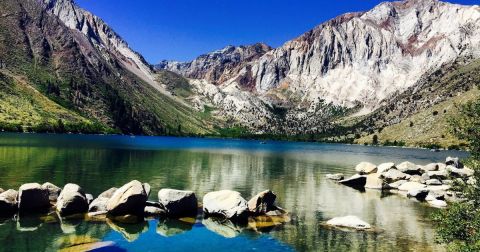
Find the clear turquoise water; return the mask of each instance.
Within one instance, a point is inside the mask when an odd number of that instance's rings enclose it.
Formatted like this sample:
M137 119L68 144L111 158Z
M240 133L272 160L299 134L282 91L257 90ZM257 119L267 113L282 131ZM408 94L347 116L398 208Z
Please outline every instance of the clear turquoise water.
M47 222L33 218L0 220L0 251L53 251L66 248L79 239L109 241L115 244L99 251L299 251L436 251L444 249L434 243L434 229L428 218L434 210L423 204L397 195L375 191L360 192L337 184L325 179L325 174L341 172L349 175L354 173L354 166L362 160L376 163L409 161L421 164L443 161L446 156L466 156L464 152L431 152L427 150L310 143L270 142L261 145L259 141L161 137L16 134L0 134L0 188L17 188L25 182L51 182L60 186L70 182L79 184L89 193L96 195L113 186L120 186L133 179L149 183L152 187L151 199L156 200L156 192L162 188L172 188L194 190L199 198L209 191L224 189L238 190L247 199L262 190L271 189L277 194L277 203L293 213L293 222L270 229L260 231L217 224L203 225L201 216L192 224L161 220L148 220L143 223L117 227L104 222L64 221ZM345 215L356 215L378 228L381 232L370 233L345 231L326 228L321 224L330 218Z

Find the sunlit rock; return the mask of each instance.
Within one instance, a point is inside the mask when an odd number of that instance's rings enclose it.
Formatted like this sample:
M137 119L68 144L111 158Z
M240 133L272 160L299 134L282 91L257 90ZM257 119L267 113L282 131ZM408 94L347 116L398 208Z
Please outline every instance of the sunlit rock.
M249 212L255 215L260 215L268 213L266 212L277 210L277 208L275 205L276 195L270 190L266 190L264 191L259 193L250 199L247 204L248 204L248 208Z
M399 164L396 168L400 171L406 174L413 175L421 175L421 168L415 164L407 161Z
M426 183L424 184L429 185L442 185L442 182L440 180L436 179L430 179L424 182Z
M239 192L228 190L223 190L207 193L203 198L203 211L206 216L221 216L230 219L246 219L248 212L248 208L247 201L241 196Z
M366 181L365 188L370 189L378 189L376 190L388 189L390 188L388 184L380 177L380 174L376 173L372 174L370 174L365 177L367 178Z
M444 201L442 200L438 200L434 199L436 200L428 201L428 204L433 207L439 208L443 208L447 207L448 204Z
M328 179L336 181L343 180L345 176L343 176L345 175L341 173L338 173L334 174L327 174L326 177Z
M117 190L107 202L107 210L110 214L114 216L118 216L130 214L141 216L143 215L146 201L147 201L148 195L146 191L146 187L148 187L136 180L134 180L126 184Z
M69 183L64 187L59 196L56 204L56 208L60 215L65 216L71 215L73 214L84 213L88 211L88 201L84 192L82 188L78 185Z
M0 194L0 217L5 217L13 215L17 210L18 206L17 207L17 202L18 192L12 189L10 189L1 193Z
M416 198L418 200L425 200L425 199L429 193L429 190L425 188L420 188L418 189L414 189L408 190L407 195L409 197Z
M358 173L362 175L363 174L368 174L375 173L377 170L377 166L374 164L367 162L360 162L355 168L355 169Z
M190 191L170 189L161 189L158 193L159 202L164 208L167 214L172 217L196 216L198 208L197 198L194 192Z
M445 164L448 166L452 166L456 168L462 168L464 167L462 163L460 162L458 157L447 157L446 160Z
M403 191L409 191L418 189L422 189L426 187L426 185L416 182L409 182L411 181L404 183L398 187L398 190Z
M411 177L410 176L410 175L404 173L396 169L392 168L387 171L381 174L381 178L385 179L386 182L391 183L401 180L405 180Z
M49 199L52 203L53 202L57 201L57 199L59 196L62 190L61 188L49 182L47 182L42 185L43 189L44 187L47 191L48 189Z
M377 173L379 173L380 174L385 172L391 169L394 169L395 168L395 164L391 162L387 163L383 163L379 165L378 165L377 169Z
M165 210L158 207L152 206L146 206L144 210L144 216L149 217L156 217L164 215L166 215L166 211Z
M368 229L372 228L371 225L362 220L355 216L346 216L344 217L336 217L327 221L327 225L338 227L353 228L353 229L362 230Z
M392 189L397 189L403 184L409 181L405 180L399 180L397 181L396 181L392 183L389 184L389 187Z

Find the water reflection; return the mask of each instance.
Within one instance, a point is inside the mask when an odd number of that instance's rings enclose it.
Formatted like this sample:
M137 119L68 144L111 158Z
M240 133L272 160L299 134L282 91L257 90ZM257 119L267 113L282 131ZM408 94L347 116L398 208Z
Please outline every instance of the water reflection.
M360 146L305 144L297 143L271 143L264 145L251 141L234 141L198 139L97 137L89 136L86 140L73 136L8 135L0 137L0 188L17 188L24 182L51 182L60 186L70 182L81 184L87 192L97 195L108 188L121 185L135 178L152 185L151 199L156 200L156 192L162 188L172 188L192 190L200 197L210 191L224 189L238 190L247 199L268 188L276 192L278 205L292 212L292 221L286 225L278 225L277 220L269 219L252 221L246 226L214 219L196 220L152 220L133 225L92 217L89 222L65 220L58 222L53 218L29 220L6 221L0 228L0 242L7 241L17 251L27 251L36 248L58 249L59 244L51 241L74 235L86 235L101 241L114 241L117 247L134 251L159 249L165 241L176 244L172 250L190 249L198 246L228 250L234 245L261 248L266 246L280 250L295 249L301 251L312 250L339 251L366 250L370 251L403 250L437 251L444 249L434 244L434 232L427 218L433 210L419 203L400 196L369 190L363 193L325 179L326 173L340 173L353 174L353 166L360 161L382 162L391 161L398 162L407 160L420 164L443 160L448 155L460 156L465 154L393 148L375 148ZM374 233L350 232L325 228L322 223L330 218L345 215L355 215L382 230ZM201 243L205 237L217 242ZM33 242L25 244L30 238Z

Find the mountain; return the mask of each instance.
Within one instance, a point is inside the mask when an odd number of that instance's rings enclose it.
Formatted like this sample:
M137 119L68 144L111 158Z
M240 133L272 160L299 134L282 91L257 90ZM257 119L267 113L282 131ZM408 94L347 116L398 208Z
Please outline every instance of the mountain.
M220 50L205 54L200 56L191 62L162 61L154 67L154 68L168 70L180 74L188 78L200 79L204 79L214 84L222 83L238 74L240 70L244 67L246 62L249 62L257 59L273 48L263 43L258 43L253 45L243 46L228 46Z
M421 100L410 91L414 90L429 93L428 88L438 84L435 76L452 66L468 65L480 57L480 7L459 5L433 0L407 0L396 2L385 2L366 12L348 13L328 21L275 49L268 50L261 56L236 63L239 67L225 75L214 74L223 78L215 78L199 73L218 72L214 69L223 69L216 61L208 60L212 54L221 59L225 54L225 49L204 55L189 63L164 63L161 68L172 70L188 78L197 95L194 100L198 103L209 103L219 110L217 114L224 117L234 125L240 125L258 133L291 134L338 134L339 127L345 129L341 133L364 134L399 122L405 118L444 101L447 94L467 92L461 82L427 96L431 100ZM399 117L393 118L384 112L398 101L423 105L410 106L409 110L403 111L401 106L396 106ZM469 88L476 84L468 83Z
M6 88L1 90L0 124L7 130L15 128L21 131L53 131L98 132L111 131L132 134L207 134L213 132L210 120L167 91L165 85L157 81L157 76L149 64L99 18L80 8L72 0L5 0L0 2L0 84ZM21 101L19 106L15 106L15 100ZM19 116L24 119L18 121Z

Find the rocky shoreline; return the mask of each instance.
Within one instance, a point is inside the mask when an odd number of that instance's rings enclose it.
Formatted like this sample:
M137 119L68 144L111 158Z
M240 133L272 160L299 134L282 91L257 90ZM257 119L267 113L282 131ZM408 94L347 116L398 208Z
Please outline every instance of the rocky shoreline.
M377 165L367 162L361 162L355 168L356 174L348 178L341 174L328 174L326 177L339 183L360 190L370 189L379 190L387 190L391 192L400 194L423 202L427 202L430 206L438 208L444 208L448 206L448 203L463 201L464 199L462 193L454 190L454 185L459 186L475 183L474 174L474 170L464 166L457 158L448 157L444 163L432 163L425 165L417 165L408 161L399 164L391 163L384 163Z
M151 190L150 184L134 180L118 188L111 188L100 194L95 198L90 194L86 193L79 185L69 183L62 188L48 182L41 185L37 183L22 184L18 190L10 189L6 191L0 188L0 218L19 220L24 217L35 216L49 222L63 222L67 220L78 219L95 222L105 222L115 229L122 233L123 228L118 228L119 225L137 224L143 222L147 219L157 218L162 222L187 222L192 225L199 219L203 218L202 222L209 229L222 235L231 236L244 229L250 229L256 231L281 225L290 221L290 214L285 210L275 205L276 196L271 190L266 190L257 194L248 201L243 198L239 192L228 190L210 192L205 195L200 204L193 191L180 190L165 188L158 191L158 201L148 201ZM160 234L169 234L168 230L159 230ZM124 234L125 238L129 239L129 234Z

